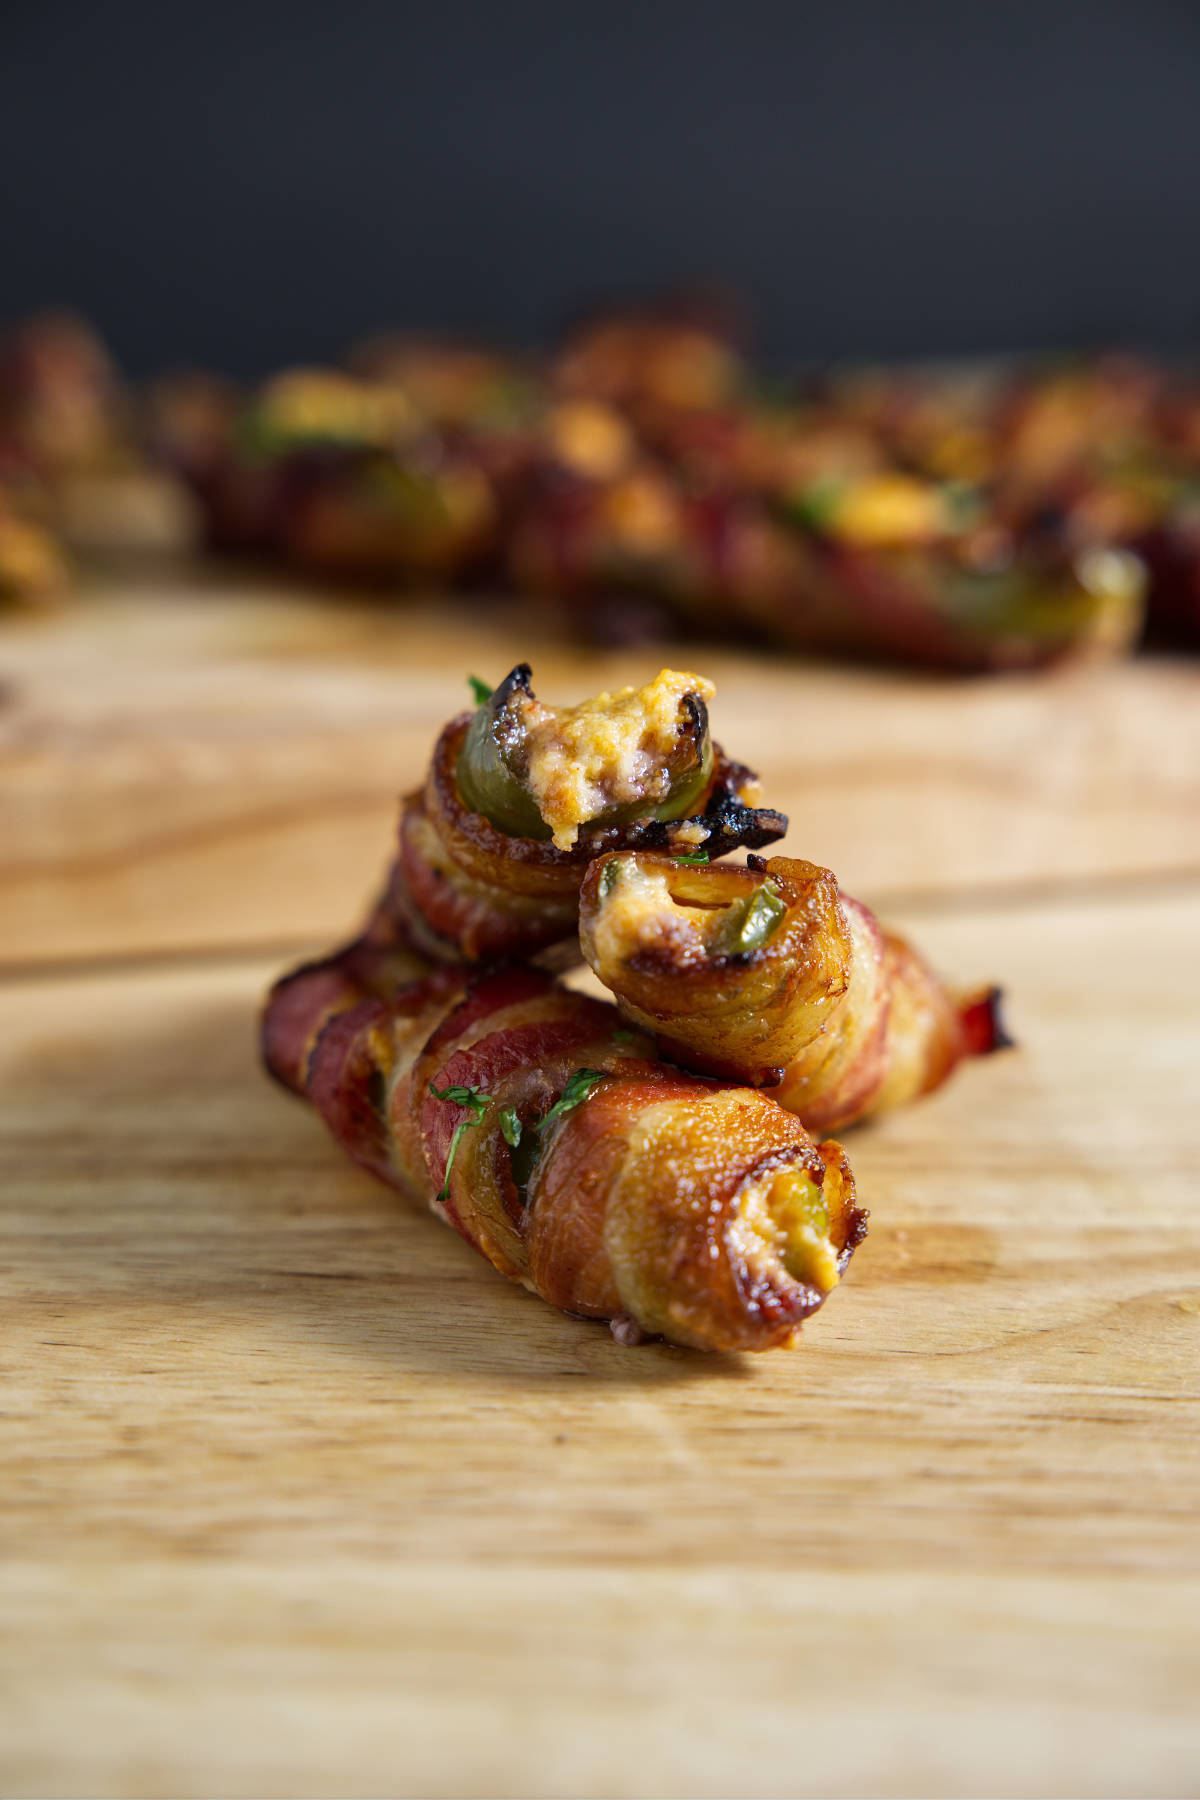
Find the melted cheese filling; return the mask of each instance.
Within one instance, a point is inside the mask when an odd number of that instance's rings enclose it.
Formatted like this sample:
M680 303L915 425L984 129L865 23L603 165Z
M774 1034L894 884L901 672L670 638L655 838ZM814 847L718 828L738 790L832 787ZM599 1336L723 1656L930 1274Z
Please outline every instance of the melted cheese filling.
M598 967L612 971L646 953L669 956L677 968L684 969L703 959L730 953L729 929L745 919L747 905L756 899L756 889L713 888L708 902L687 903L672 894L669 876L660 866L630 858L607 865L602 878L601 902L591 929ZM762 931L761 942L770 936L770 928ZM773 898L771 884L766 883L766 893Z
M652 949L667 953L685 964L703 954L704 943L695 921L673 902L665 872L655 868L647 869L632 861L621 865L609 865L615 885L600 908L593 929L597 960L601 968L613 969L632 961L638 954Z
M838 1254L829 1234L829 1220L820 1189L804 1171L789 1166L769 1173L744 1189L730 1234L753 1271L768 1272L773 1265L781 1264L791 1278L826 1293L839 1283Z
M716 691L711 683L692 673L665 669L647 686L602 693L574 708L551 710L535 705L530 709L524 779L559 850L573 847L581 827L614 808L643 801L650 809L668 798L674 771L668 762L679 741L681 699L692 692L707 702Z

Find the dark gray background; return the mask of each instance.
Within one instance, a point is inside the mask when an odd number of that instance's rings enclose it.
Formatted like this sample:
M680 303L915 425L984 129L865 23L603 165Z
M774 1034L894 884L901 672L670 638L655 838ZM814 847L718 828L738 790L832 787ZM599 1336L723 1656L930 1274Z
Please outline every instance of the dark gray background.
M1200 336L1200 7L1186 4L900 4L678 4L344 4L42 4L0 4L0 316L63 300L94 317L135 372L185 360L249 371L330 352L363 329L394 321L534 341L580 297L696 277L721 278L745 292L760 348L772 360L847 354L953 352L1133 339L1179 346Z

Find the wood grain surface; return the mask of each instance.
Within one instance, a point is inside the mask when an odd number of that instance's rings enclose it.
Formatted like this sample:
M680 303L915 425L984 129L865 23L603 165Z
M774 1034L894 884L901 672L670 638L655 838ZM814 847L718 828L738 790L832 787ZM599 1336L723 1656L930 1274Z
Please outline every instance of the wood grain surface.
M254 1011L287 943L341 925L385 855L393 792L458 690L457 671L509 661L495 625L440 645L431 613L376 646L372 616L272 594L97 595L96 610L0 639L10 689L3 764L5 977L0 980L0 1281L4 1294L0 1786L10 1794L1194 1795L1200 1783L1200 891L1187 862L1196 847L1195 672L1153 664L1063 682L949 686L849 673L718 661L736 742L817 822L790 845L909 900L891 913L955 980L1003 979L1020 1051L967 1069L938 1097L846 1137L872 1225L847 1279L790 1353L712 1359L655 1344L631 1351L505 1283L449 1232L345 1164L317 1122L256 1069ZM618 667L546 650L547 687L578 692Z
M540 692L563 700L652 675L664 661L694 661L719 687L712 711L716 736L765 777L769 801L790 813L789 852L831 865L849 889L875 901L1032 890L1200 870L1200 671L1194 663L1153 660L1051 676L965 681L818 665L712 647L653 646L630 653L580 653L528 606L443 601L392 608L168 572L96 585L59 617L7 626L0 644L0 777L0 965L325 940L347 929L388 859L398 794L418 782L434 733L467 702L467 668L494 681L521 657L532 662Z

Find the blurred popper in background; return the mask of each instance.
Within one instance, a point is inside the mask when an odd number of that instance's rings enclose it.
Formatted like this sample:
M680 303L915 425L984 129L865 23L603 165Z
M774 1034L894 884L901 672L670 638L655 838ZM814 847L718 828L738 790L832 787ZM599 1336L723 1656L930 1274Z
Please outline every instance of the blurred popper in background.
M11 595L49 594L67 581L58 536L78 540L81 509L96 519L107 493L123 526L137 522L112 499L139 477L192 495L211 550L260 557L344 586L542 594L573 634L611 640L718 638L961 672L1025 669L1123 651L1141 639L1200 644L1200 384L1148 358L1114 353L961 371L865 368L825 371L783 390L756 377L720 310L674 303L590 316L548 353L521 357L468 343L392 332L363 341L337 366L284 370L246 393L216 374L171 375L133 397L92 333L72 320L40 319L11 334L0 361L0 580Z
M0 600L37 603L64 591L69 581L69 563L60 539L63 520L70 511L72 485L79 480L120 466L131 437L129 418L116 368L94 332L70 315L45 314L9 332L0 344Z
M124 380L103 342L89 325L70 313L47 311L0 335L0 603L39 604L60 597L93 555L116 548L177 547L185 539L188 514L185 492L171 471L161 466L146 437L144 399Z
M335 579L398 586L416 583L460 584L494 564L506 489L521 459L528 386L519 366L471 349L427 341L382 340L355 356L362 370L322 368L287 370L241 400L224 385L197 375L158 383L151 396L154 441L202 503L209 544L218 549L274 555L298 567Z

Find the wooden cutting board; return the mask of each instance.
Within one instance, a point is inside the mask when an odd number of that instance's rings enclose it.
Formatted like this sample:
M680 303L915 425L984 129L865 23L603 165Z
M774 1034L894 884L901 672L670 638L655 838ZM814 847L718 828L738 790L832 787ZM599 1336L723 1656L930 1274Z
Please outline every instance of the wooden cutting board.
M624 654L573 650L536 610L503 603L428 601L390 610L342 596L308 596L234 577L204 580L144 572L135 580L99 584L57 618L6 625L0 640L0 964L325 941L348 927L389 859L398 795L418 782L432 739L446 718L468 704L467 671L494 681L524 657L546 697L565 700L652 675L663 663L690 659L717 682L713 729L731 752L761 771L770 803L790 812L789 851L830 865L849 888L878 904L1002 892L1014 896L1146 876L1200 872L1200 666L1164 659L1036 677L965 681L827 666L712 647L655 646Z
M657 1345L632 1351L505 1284L452 1235L344 1164L315 1121L256 1071L253 1011L289 944L345 924L385 853L391 802L469 667L491 677L519 652L494 618L444 629L432 608L405 622L278 592L108 589L58 622L2 636L5 960L0 989L0 1267L5 1293L1 1786L29 1794L1194 1794L1200 1773L1200 883L1195 871L1197 671L1153 663L1050 682L951 685L719 657L718 727L811 830L789 842L900 900L896 916L955 979L1002 978L1021 1051L966 1070L942 1095L847 1140L873 1221L848 1278L791 1354L709 1359ZM581 664L544 642L547 692L622 676L615 659Z

